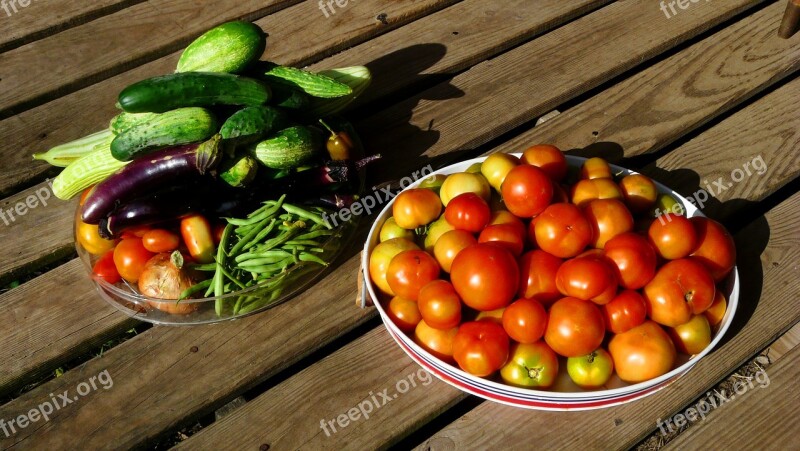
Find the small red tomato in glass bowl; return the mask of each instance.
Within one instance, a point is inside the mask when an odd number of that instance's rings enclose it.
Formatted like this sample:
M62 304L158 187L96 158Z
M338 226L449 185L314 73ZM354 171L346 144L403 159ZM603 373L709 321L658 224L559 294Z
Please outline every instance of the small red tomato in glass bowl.
M492 176L491 203L484 189L446 192L444 205L453 206L449 219L446 208L437 223L445 223L448 228L428 227L437 240L429 240L423 227L415 230L417 244L425 241L425 251L445 270L433 275L430 293L423 287L414 309L404 303L411 321L392 320L390 297L380 293L374 282L365 278L365 292L373 298L390 335L413 360L440 379L468 393L518 407L549 410L580 410L614 405L647 396L682 376L718 344L731 322L738 303L738 273L732 263L736 255L724 227L706 219L687 199L650 178L598 159L591 160L561 154L554 146L534 147L530 159L522 156L519 163L512 159L494 158L490 167L483 168L481 157L446 167L433 174L455 180L478 176L477 167ZM378 216L363 251L365 265L378 243L382 224L392 216L391 202ZM469 206L478 205L475 224L465 220L474 218L455 199L466 191L484 202L464 202ZM670 200L681 206L682 219L666 217L654 209ZM694 243L675 242L672 237L690 229L695 233ZM675 276L687 278L691 290L676 289ZM537 166L555 162L555 175ZM568 164L560 180L559 156ZM417 310L421 312L413 332L409 330ZM656 205L652 206L654 185L657 190ZM584 178L576 178L585 165ZM483 205L488 202L488 221Z

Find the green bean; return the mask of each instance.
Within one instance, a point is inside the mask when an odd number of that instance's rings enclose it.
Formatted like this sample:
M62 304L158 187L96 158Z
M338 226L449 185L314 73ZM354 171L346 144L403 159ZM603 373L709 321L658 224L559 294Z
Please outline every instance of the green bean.
M292 239L293 240L286 241L285 245L286 244L291 245L298 245L311 246L318 247L322 246L322 244L316 241L312 240L308 240Z
M326 228L331 229L330 225L326 223L320 215L290 204L285 204L281 207L286 211L300 217L301 218L308 219L318 224L323 224Z
M324 266L328 266L330 264L319 257L313 254L308 253L306 252L302 252L299 256L300 261L307 262L313 262L318 263Z
M215 302L215 310L218 316L222 316L223 301L219 297L223 295L224 291L224 276L223 274L225 261L225 250L233 230L233 225L227 224L223 230L222 236L217 251L216 261L217 267L214 277L214 296L218 298Z
M238 263L256 258L267 258L276 257L285 258L291 256L291 254L283 250L270 250L268 251L254 252L244 253L237 256L234 260Z
M190 269L200 271L215 271L216 269L216 264L214 263L210 263L208 264L192 264L188 265Z
M324 236L330 236L333 232L326 229L321 230L311 231L304 234L298 236L293 239L295 240L308 240Z
M245 245L252 241L255 236L266 227L270 220L265 218L264 220L260 221L257 226L252 229L244 236L240 238L240 239L227 255L233 256L237 255L242 249Z
M272 219L270 223L262 230L249 242L243 246L242 250L247 250L256 245L268 235L272 232L276 223L276 219Z
M232 282L240 288L245 290L246 286L240 281L230 272L223 266L221 266L221 270L224 276L226 277Z
M211 285L212 279L208 279L197 283L186 289L181 293L178 300L182 300L187 298L199 291Z
M253 216L246 219L226 218L228 223L238 226L249 226L271 218L280 210L286 196L284 193L275 203L267 209Z
M279 271L287 266L280 264L269 264L271 265L256 266L250 267L246 267L247 271L258 274L270 272Z
M291 228L281 233L282 234L277 237L271 239L263 243L263 250L270 250L278 246L282 245L288 241L298 232L298 228Z
M275 264L283 261L289 259L294 259L290 253L288 256L275 257L261 258L256 258L244 261L237 264L238 268L246 269L252 267L257 267L267 265Z

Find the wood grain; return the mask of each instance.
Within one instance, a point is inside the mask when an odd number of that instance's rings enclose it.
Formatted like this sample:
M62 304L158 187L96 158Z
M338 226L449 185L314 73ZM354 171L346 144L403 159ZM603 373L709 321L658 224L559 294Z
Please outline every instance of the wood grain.
M311 66L313 70L368 64L375 75L367 98L373 100L394 93L419 81L425 76L450 73L492 56L535 34L556 26L590 8L605 4L608 0L580 0L567 4L553 0L537 2L537 12L528 11L526 21L511 17L504 7L480 0L468 0L428 16ZM113 106L116 95L125 86L141 79L172 71L179 56L177 52L0 122L0 139L9 144L0 148L0 158L10 163L0 183L0 193L6 193L37 178L57 173L44 162L30 162L30 154L42 151L57 144L81 137L107 126L108 121L117 111ZM347 23L337 24L331 19L323 22L302 20L319 13L310 6L314 2L305 2L256 22L271 33L270 42L281 43L268 48L266 56L285 65L311 61L329 52L324 46L365 39L379 31L375 29L369 16L361 13L354 17L350 10L344 10ZM390 0L378 1L370 0L353 6L390 12L393 17L403 13L403 21L410 20L423 11L439 3L412 3L417 8L413 15ZM313 32L322 32L320 39L302 40L291 38ZM531 8L532 3L514 0L513 6L517 9ZM77 107L81 112L81 121L75 121L74 113ZM451 35L454 28L462 30L458 36ZM398 19L393 18L392 25L403 23ZM482 27L472 28L478 22Z
M0 315L8 319L0 327L3 345L0 349L0 361L5 362L0 368L0 393L8 394L30 382L50 374L54 368L99 346L112 336L131 328L137 322L124 315L100 299L86 274L86 269L81 261L76 259L51 271L0 296Z
M257 449L266 442L273 449L371 449L388 448L409 431L416 429L465 397L465 394L437 379L406 356L382 325L365 334L349 344L251 401L223 420L215 423L180 444L176 449ZM352 407L359 411L351 416L357 420L343 419L341 423L336 423L340 415L347 416ZM325 381L321 385L311 381ZM367 417L360 413L359 405ZM326 421L324 430L320 422Z
M407 366L411 359L389 359L385 363L375 349L393 350L390 355L399 352L399 348L386 333L381 349L369 341L355 340L340 357L332 356L319 366L300 374L249 403L236 414L209 427L184 444L188 446L229 443L239 448L255 447L260 443L276 444L281 448L294 448L301 445L316 448L328 446L368 449L383 445L381 441L393 442L405 436L453 403L463 399L465 395L444 390L426 390L414 393L416 418L412 421L407 419L408 412L399 407L383 414L403 417L401 423L377 421L346 428L329 437L322 432L316 413L327 419L333 418L361 400L362 391L344 389L325 392L321 397L326 400L324 405L307 406L291 401L300 387L305 386L317 391L319 387L309 383L328 373L329 368L336 367L336 379L356 381L356 375L362 372L362 362L349 356L370 352L376 359L380 357L381 373L390 375L382 378L374 376L371 367L363 370L367 382L373 389L393 385L393 379L408 372ZM741 124L751 121L761 125L762 132L752 139L771 143L770 136L783 136L785 140L782 145L769 146L769 153L763 148L764 158L781 158L786 154L795 159L800 155L800 138L797 134L800 123L787 123L785 127L778 125L780 116L784 114L800 118L800 111L790 105L799 93L800 79L755 103L667 155L670 159L666 162L658 161L659 166L676 170L689 162L708 160L699 166L710 173L736 161L742 149L753 147L746 136L752 129L743 128ZM277 426L265 427L254 418L264 418L275 412L281 412L276 416L281 419L286 415L297 415L291 429ZM709 143L718 141L721 134L730 136L730 142L719 146L715 153L701 152ZM745 195L758 199L766 197L770 189L757 183ZM796 173L790 171L776 173L770 177L778 183L787 183L796 177ZM738 203L730 210L730 214L745 214L747 210L744 204ZM775 293L769 297L773 302L794 302ZM483 443L484 446L503 447L512 443ZM739 250L744 255L759 253L760 249ZM443 441L437 437L432 440L433 447L438 448ZM732 192L720 201L735 199L739 195ZM502 422L492 429L501 437ZM790 163L778 161L775 166L786 166ZM773 235L772 239L780 241L781 237ZM550 443L556 448L562 443ZM749 246L758 246L754 240ZM330 385L339 388L339 382ZM457 443L466 446L469 441ZM783 231L790 235L792 229ZM767 329L764 333L775 332Z
M768 386L765 378L763 384L753 380L753 388L743 381L744 386L747 390L740 388L742 395L738 396L723 408L716 410L705 420L695 424L689 429L667 444L664 450L700 449L787 449L797 448L797 422L796 409L800 399L800 393L797 389L797 383L800 376L800 347L796 347L766 370L769 379Z
M542 126L521 134L500 145L496 150L507 152L519 152L533 144L544 142L552 143L563 150L589 148L614 160L661 150L717 117L745 102L762 91L797 71L800 66L800 40L787 41L775 37L774 27L783 10L781 4L773 4L728 26L709 37L619 82L565 111Z
M0 13L0 17L4 22L4 33L0 38L0 53L32 41L82 24L141 2L145 0L98 0L90 2L71 0L50 0L45 2L41 1L32 1L25 7L21 6L20 2L5 2L5 7ZM7 21L4 15L8 17Z
M82 375L107 368L113 374L124 374L127 368L136 368L138 377L115 381L116 390L90 395L37 430L30 429L12 439L22 447L46 443L62 445L71 440L98 446L107 445L127 446L146 442L164 431L180 425L222 404L247 388L268 378L271 374L357 324L361 317L354 318L350 305L354 294L357 261L352 257L321 283L292 301L264 315L251 319L211 327L186 330L153 328L105 354L102 361L91 360L80 375L70 370L58 384L78 383ZM612 5L468 71L452 80L474 101L429 101L430 93L442 93L442 86L392 108L383 118L395 118L381 138L394 137L383 149L404 149L405 160L384 176L405 175L407 169L422 162L407 151L416 140L408 131L407 121L398 120L413 110L412 123L440 109L447 126L430 154L451 152L466 143L484 142L513 127L519 116L506 107L497 108L498 102L515 106L536 86L546 94L521 108L525 115L597 85L604 78L623 71L757 2L738 1L709 9L701 8L685 21L668 22L656 32L649 28L629 26L650 14L651 3L639 2L621 7ZM534 80L519 73L518 66L510 63L519 59L537 61L553 73L564 72L560 76ZM194 384L191 397L180 391L166 393L159 391L158 398L146 394L191 373ZM3 412L14 412L53 385L46 384L7 405ZM199 343L211 349L202 362L182 357L188 348ZM244 336L254 359L230 359L240 347ZM571 36L606 35L606 42L564 40L565 33ZM631 31L649 39L635 51L626 42L637 37ZM568 48L578 52L565 63L563 51ZM499 112L487 120L484 108ZM132 417L141 418L135 423L114 420ZM129 405L134 392L141 403ZM337 310L335 302L343 302L345 307ZM167 403L171 410L158 409ZM323 312L310 318L309 312ZM489 78L495 82L491 85L484 83ZM400 152L396 150L394 158L399 160ZM502 77L511 71L508 81Z

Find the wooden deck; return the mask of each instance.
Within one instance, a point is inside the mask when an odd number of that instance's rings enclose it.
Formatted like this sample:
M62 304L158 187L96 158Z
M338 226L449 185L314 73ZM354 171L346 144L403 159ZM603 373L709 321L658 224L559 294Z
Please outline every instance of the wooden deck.
M237 18L252 20L270 34L265 59L318 69L367 64L373 73L374 83L351 115L368 149L386 156L370 175L372 184L401 178L430 163L435 167L486 153L520 151L533 143L548 142L579 155L598 155L646 174L688 196L722 178L724 188L713 189L704 211L727 225L736 235L742 293L734 324L720 346L679 381L643 400L603 410L559 413L520 410L471 397L433 378L336 431L321 428L320 420L334 420L371 396L422 370L392 340L373 310L354 307L359 251L367 232L363 229L327 276L299 296L267 312L208 327L150 327L118 312L99 298L74 252L72 225L75 203L55 200L0 222L0 287L9 287L0 296L0 366L0 420L10 421L106 370L114 386L90 391L42 420L0 435L2 449L110 449L178 447L188 449L366 449L391 447L429 449L619 449L650 446L660 433L658 422L684 412L751 358L770 347L769 386L758 384L682 432L666 445L673 449L720 448L795 449L798 352L800 236L800 34L784 40L776 36L786 1L746 0L696 2L667 19L658 2L646 0L423 0L417 1L353 0L327 19L315 1L281 0L222 2L111 0L91 2L52 0L0 13L5 32L0 38L0 210L8 211L31 195L49 193L48 181L56 172L29 155L107 126L118 90L136 80L173 71L182 47L211 26ZM214 414L233 400L247 401L225 416ZM178 444L176 437L199 424L203 427ZM561 113L535 127L538 118L554 110ZM746 168L751 172L734 183L731 175Z

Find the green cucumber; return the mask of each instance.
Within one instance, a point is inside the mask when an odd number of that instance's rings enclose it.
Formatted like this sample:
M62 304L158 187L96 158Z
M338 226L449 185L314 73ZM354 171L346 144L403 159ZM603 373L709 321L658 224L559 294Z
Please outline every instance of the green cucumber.
M303 126L295 126L284 129L268 139L260 142L255 148L255 154L257 159L266 166L273 169L289 169L301 166L311 160L322 149L322 135L315 129Z
M152 119L158 115L158 113L128 113L124 111L111 119L110 128L114 135L117 135L134 126Z
M285 86L299 90L313 97L328 98L333 98L345 96L352 93L352 89L346 84L337 81L327 76L313 73L292 67L282 66L269 62L264 62L259 67L259 72L261 73L264 80L271 84Z
M65 167L82 157L93 152L98 149L103 148L107 151L114 136L110 129L106 129L67 143L60 144L43 153L32 154L34 159L45 161L54 166Z
M265 104L270 98L270 91L268 87L256 80L235 75L222 73L188 72L155 77L137 82L123 89L118 98L119 106L125 111L131 113L153 112L160 113L184 107L223 105L245 105L252 106Z
M132 126L115 137L111 144L111 154L120 161L128 161L138 156L151 151L166 147L203 141L217 133L218 125L214 116L208 109L193 107L191 108L182 108L155 115L155 117Z
M286 121L286 115L278 109L268 106L253 106L241 109L229 117L223 124L220 130L220 133L223 139L234 140L239 143L249 143L260 139L266 136L273 130L282 128Z
M129 162L122 162L112 156L108 145L98 148L71 163L53 180L52 189L55 196L63 200L68 200L90 187L102 181L115 172L125 166Z
M346 96L333 99L314 98L304 113L316 117L324 117L333 115L342 111L367 89L371 82L371 74L368 68L363 66L348 67L328 70L319 72L319 75L325 75L339 82L346 84L351 87L352 93Z
M241 72L251 63L259 59L266 47L266 35L258 26L252 23L241 21L235 21L222 24L207 31L190 44L183 52L178 62L176 72L212 72L235 73Z

